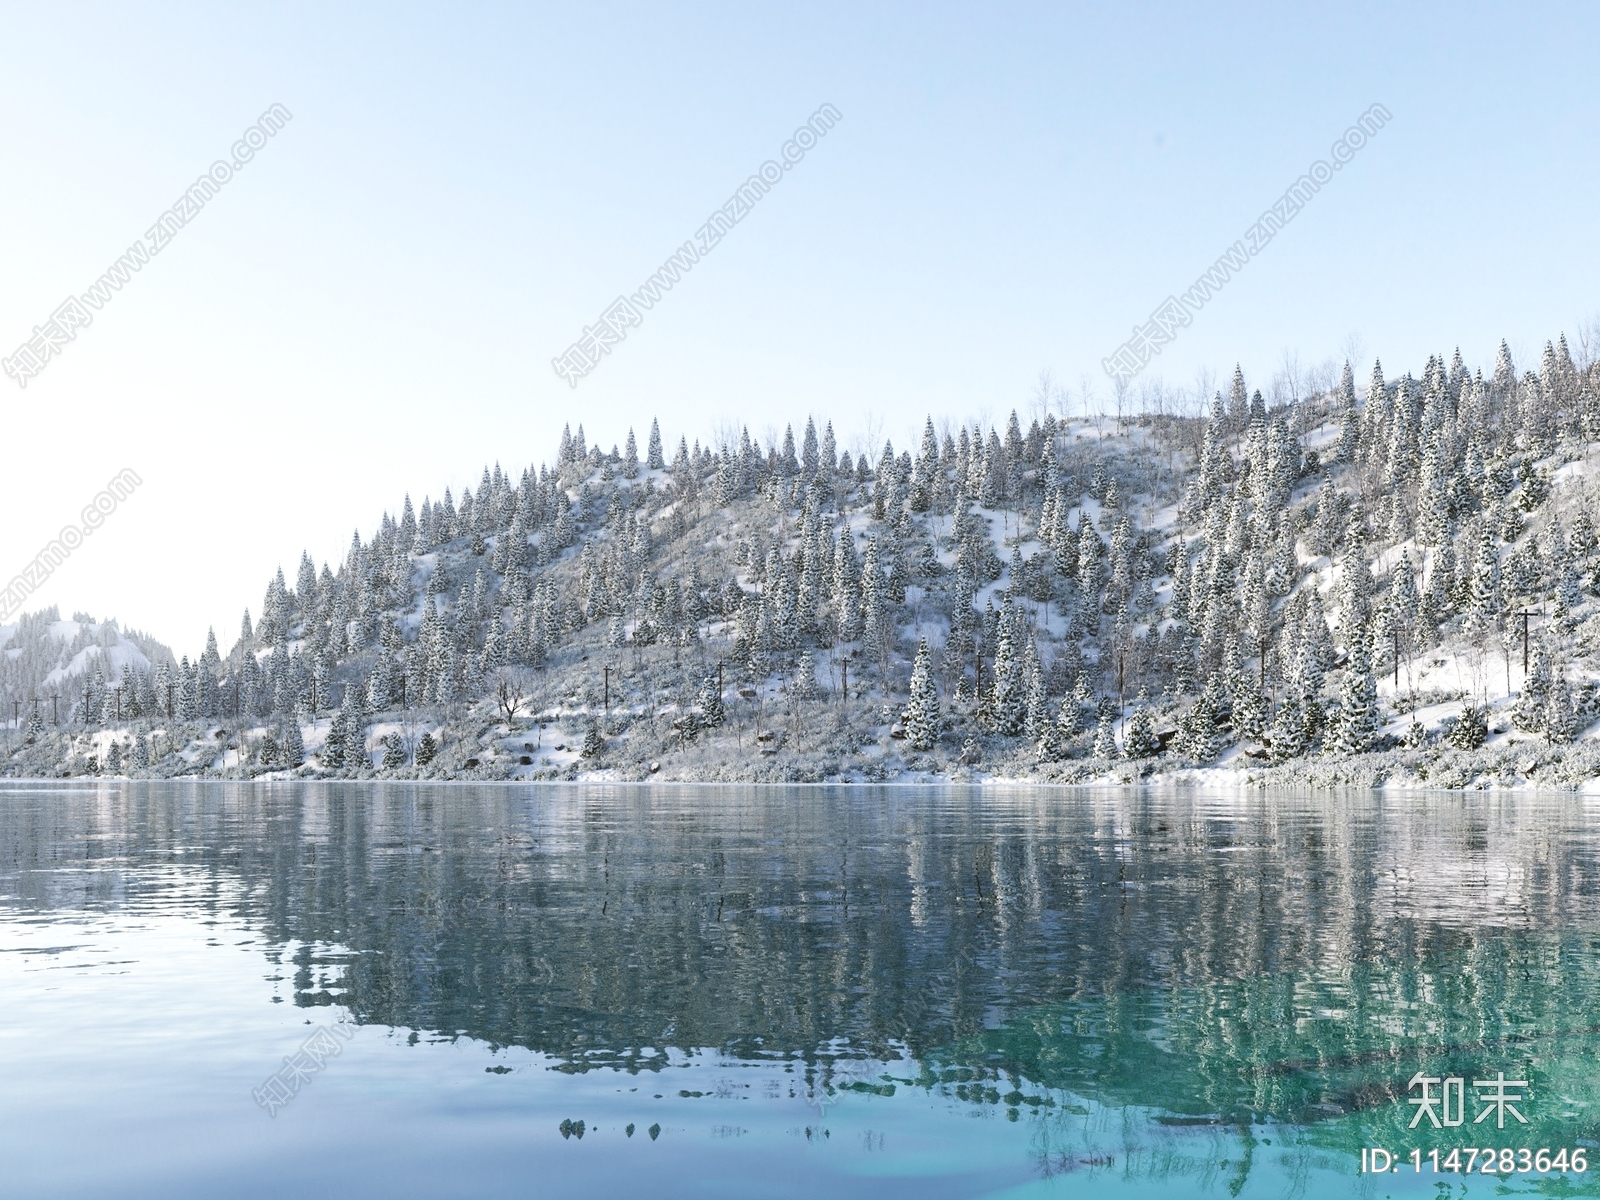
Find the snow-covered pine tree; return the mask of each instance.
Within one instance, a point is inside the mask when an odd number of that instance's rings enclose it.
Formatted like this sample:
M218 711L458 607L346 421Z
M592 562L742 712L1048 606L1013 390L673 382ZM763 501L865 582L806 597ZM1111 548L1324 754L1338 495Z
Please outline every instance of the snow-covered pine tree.
M1095 758L1108 761L1118 758L1119 752L1114 732L1115 718L1110 714L1102 714L1098 720L1092 752Z
M1048 710L1044 674L1038 658L1029 644L1027 656L1027 671L1028 685L1024 728L1025 736L1036 742L1043 730L1054 725Z
M1291 692L1279 707L1268 735L1268 745L1271 761L1280 764L1298 757L1307 750L1306 731L1307 723L1305 711L1298 698Z
M663 452L661 436L658 421L653 417L647 444L647 465L650 470L663 470L666 465Z
M1499 562L1493 533L1486 523L1479 536L1470 581L1470 590L1466 598L1466 610L1463 628L1471 635L1477 635L1486 630L1501 607L1500 578Z
M1056 720L1057 737L1064 743L1069 742L1080 734L1083 728L1083 707L1076 693L1063 697Z
M623 478L630 480L635 479L639 472L639 462L636 441L633 429L629 427L622 456L621 471Z
M1331 555L1337 547L1344 520L1344 516L1339 495L1330 475L1325 474L1318 493L1315 521L1311 536L1311 547L1317 555Z
M1543 726L1543 731L1547 741L1553 745L1565 744L1571 741L1577 729L1577 720L1571 687L1567 680L1565 671L1557 670L1551 682L1546 702Z
M1376 735L1382 724L1378 709L1376 682L1371 665L1365 630L1358 626L1350 632L1347 659L1339 690L1338 705L1326 743L1327 752L1348 754L1361 753L1371 749Z
M1400 559L1391 572L1388 600L1388 610L1394 623L1403 629L1408 628L1416 621L1420 598L1417 590L1415 574L1408 549L1402 549Z
M1192 707L1180 721L1173 748L1182 759L1197 763L1208 763L1215 759L1221 747L1216 724L1223 692L1219 677L1213 675Z
M1511 710L1512 721L1518 728L1531 732L1543 731L1552 689L1553 673L1550 653L1545 637L1533 640L1528 672Z
M1345 463L1354 462L1358 451L1360 432L1360 419L1353 379L1353 374L1350 363L1345 360L1337 393L1337 399L1340 422L1340 436L1336 452L1339 460Z
M1138 703L1125 724L1123 742L1123 753L1127 758L1135 760L1152 757L1160 753L1160 743L1155 729L1153 716L1147 704Z
M371 763L367 747L367 719L360 702L359 689L352 688L347 692L346 703L340 708L344 715L344 737L341 766L348 772L360 772L370 768Z
M383 740L382 768L393 770L403 768L406 764L406 755L403 742L398 732L390 732Z
M192 722L199 719L199 710L197 701L195 672L185 655L179 665L176 705L176 716L179 721Z
M725 717L721 694L715 673L704 678L698 696L699 722L703 727L714 728L719 727L723 722Z
M1041 727L1035 742L1035 751L1036 761L1041 763L1059 761L1063 756L1061 741L1056 724L1047 720Z
M802 436L800 459L801 474L809 479L817 473L820 455L817 435L814 420L808 416L806 426Z
M1449 536L1448 479L1442 460L1439 437L1430 437L1424 453L1417 497L1418 508L1417 539L1423 546L1442 546Z
M1225 677L1225 686L1230 707L1234 735L1237 740L1262 741L1266 733L1269 706L1259 687L1259 676L1245 669L1236 654L1231 655Z
M1466 751L1475 750L1483 745L1487 737L1487 727L1483 708L1469 703L1464 706L1461 716L1452 727L1446 737L1446 743L1453 748Z
M907 738L913 748L923 751L931 750L937 738L941 716L937 690L933 677L931 650L925 637L920 642L911 673L909 702L906 710L905 727Z
M1015 605L1008 604L1000 616L993 667L993 695L995 732L1008 737L1017 737L1023 733L1027 713L1026 680L1023 658L1019 645Z
M1570 547L1555 566L1557 579L1555 593L1554 615L1559 626L1569 632L1577 623L1576 611L1583 602L1579 563Z
M814 697L817 691L815 660L810 650L803 650L796 661L792 692L797 698L806 699Z

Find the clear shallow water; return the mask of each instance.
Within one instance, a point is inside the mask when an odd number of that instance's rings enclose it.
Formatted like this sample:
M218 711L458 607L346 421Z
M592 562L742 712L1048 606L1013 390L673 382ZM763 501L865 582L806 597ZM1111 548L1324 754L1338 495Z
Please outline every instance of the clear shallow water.
M1122 792L692 788L111 784L99 788L0 784L0 1194L23 1196L486 1196L507 1195L1324 1196L1523 1192L1600 1195L1600 809L1576 797L1205 796ZM1526 1126L1476 1124L1472 1090L1462 1129L1408 1129L1407 1081L1420 1069L1435 1077L1527 1079ZM1415 1174L1408 1150L1490 1145L1588 1149L1598 1161L1582 1176ZM272 1117L251 1096L309 1036L338 1047ZM1358 1176L1363 1146L1399 1153L1400 1173Z

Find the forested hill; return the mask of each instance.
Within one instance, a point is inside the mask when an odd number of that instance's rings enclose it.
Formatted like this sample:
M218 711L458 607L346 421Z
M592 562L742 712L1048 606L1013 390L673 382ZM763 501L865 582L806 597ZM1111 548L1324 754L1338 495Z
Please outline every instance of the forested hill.
M1333 387L1269 406L1238 370L1205 419L1147 412L1121 421L1049 414L1025 427L1013 413L1002 429L927 425L917 446L851 457L824 418L765 447L744 433L712 447L681 435L670 453L653 422L642 458L631 430L619 451L564 432L553 461L506 473L497 464L460 495L401 502L334 567L303 557L291 582L280 570L231 650L174 666L130 664L99 693L81 687L60 727L37 728L6 759L9 771L563 777L590 771L624 777L845 779L974 774L1063 780L1208 765L1344 764L1459 783L1520 772L1547 781L1587 777L1600 634L1593 460L1600 436L1600 367L1575 365L1563 338L1520 377L1504 345L1487 375L1441 355L1399 376L1374 363L1362 387L1348 364Z
M107 680L126 680L137 707L142 697L144 708L155 709L153 687L156 668L177 664L169 648L139 630L122 631L115 620L99 621L80 611L67 621L54 606L0 626L0 720L13 728L26 726L37 710L40 722L57 723L76 711L81 721L86 688L90 698L106 695ZM107 718L115 722L121 714L114 696Z

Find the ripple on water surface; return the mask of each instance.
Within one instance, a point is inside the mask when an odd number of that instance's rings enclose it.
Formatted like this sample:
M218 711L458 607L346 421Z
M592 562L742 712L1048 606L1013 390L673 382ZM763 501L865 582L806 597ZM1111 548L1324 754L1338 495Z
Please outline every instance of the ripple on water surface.
M1054 790L153 784L0 786L0 1049L8 1190L26 1196L487 1195L706 1195L1347 1195L1458 1189L1600 1194L1570 1155L1596 1146L1600 1018L1600 877L1594 806L1576 797L1205 794ZM1566 1153L1567 1174L1483 1173L1480 1144ZM1410 1129L1419 1074L1450 1094L1464 1124ZM1484 1078L1502 1073L1521 1087L1520 1122L1476 1121ZM1431 1151L1478 1146L1480 1174L1433 1173ZM1373 1147L1396 1156L1399 1171L1361 1179Z

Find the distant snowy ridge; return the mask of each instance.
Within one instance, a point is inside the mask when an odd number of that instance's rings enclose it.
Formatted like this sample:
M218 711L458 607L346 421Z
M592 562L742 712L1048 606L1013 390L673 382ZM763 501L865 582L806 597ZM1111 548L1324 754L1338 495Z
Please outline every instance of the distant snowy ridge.
M104 686L151 676L157 664L174 664L171 649L138 630L122 631L114 620L100 622L80 612L69 620L61 619L57 609L53 607L0 626L0 721L24 720L37 703L69 715L80 706L84 685L93 681L97 673Z

